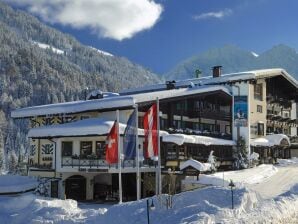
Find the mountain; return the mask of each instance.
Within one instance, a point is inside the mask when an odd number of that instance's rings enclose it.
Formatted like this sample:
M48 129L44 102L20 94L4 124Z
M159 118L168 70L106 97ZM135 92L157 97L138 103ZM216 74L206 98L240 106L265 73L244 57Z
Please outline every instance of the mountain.
M298 54L294 49L282 44L273 47L273 48L260 54L257 54L254 52L243 50L237 47L232 45L228 45L221 48L212 49L205 52L189 58L181 62L175 67L171 71L164 75L167 80L179 80L183 79L192 78L195 76L195 70L199 68L202 72L202 76L206 76L211 75L211 68L216 65L220 65L223 66L223 73L229 73L246 71L255 69L276 68L283 68L297 79L298 79Z
M22 11L15 10L0 1L0 68L1 98L6 93L8 98L13 98L11 109L22 106L68 101L82 98L85 87L92 89L98 88L105 91L118 91L121 89L159 82L160 78L156 75L138 65L131 62L125 58L112 55L108 53L88 46L84 46L71 36L62 33L41 23L38 19Z
M16 133L25 133L27 123L19 120L15 121L18 125L14 125L10 119L10 111L16 108L44 104L53 103L83 99L87 93L86 88L90 90L99 89L105 91L118 91L122 89L160 82L160 78L148 70L122 57L115 56L107 52L84 45L79 42L73 37L58 31L42 23L36 18L25 12L18 10L12 8L0 0L0 148L5 144L7 152L10 145L14 145L14 148L18 148Z

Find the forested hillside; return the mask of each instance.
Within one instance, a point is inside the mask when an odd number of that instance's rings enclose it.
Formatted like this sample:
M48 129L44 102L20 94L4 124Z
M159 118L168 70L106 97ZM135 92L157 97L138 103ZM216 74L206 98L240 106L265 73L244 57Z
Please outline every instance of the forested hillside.
M133 63L122 57L114 56L93 48L83 45L71 36L62 33L41 23L38 19L24 12L13 9L0 1L0 116L0 156L4 146L6 152L13 150L26 149L25 142L26 122L22 121L15 121L15 126L9 118L11 110L22 107L83 99L85 94L86 88L93 89L98 89L106 91L118 91L122 89L160 82L160 80L158 76L138 65Z
M285 45L280 44L258 55L256 53L245 50L232 45L228 45L221 48L215 48L191 57L179 63L178 65L165 75L166 79L170 80L174 79L176 80L180 80L189 78L193 78L195 75L195 70L200 69L202 72L202 76L206 76L211 75L211 68L216 65L220 65L223 66L223 71L226 75L226 73L240 72L257 69L276 68L283 68L297 79L298 79L298 53L292 48Z

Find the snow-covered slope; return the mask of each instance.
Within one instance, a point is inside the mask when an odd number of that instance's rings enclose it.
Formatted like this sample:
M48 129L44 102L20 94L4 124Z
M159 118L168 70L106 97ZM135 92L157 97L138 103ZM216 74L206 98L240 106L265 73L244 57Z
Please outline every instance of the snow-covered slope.
M96 51L101 54L108 56L114 56L114 55L108 52L101 50L98 49L93 47L89 46L90 48Z
M32 41L33 44L38 46L39 47L43 49L48 49L53 50L51 51L57 54L63 54L66 52L62 50L54 47L47 44L42 43L34 41Z

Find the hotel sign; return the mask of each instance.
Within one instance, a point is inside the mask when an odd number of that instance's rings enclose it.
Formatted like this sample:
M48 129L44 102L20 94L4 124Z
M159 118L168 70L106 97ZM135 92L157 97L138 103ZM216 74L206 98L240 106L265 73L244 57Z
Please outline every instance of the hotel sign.
M234 125L237 127L247 127L248 123L248 107L247 96L234 96Z

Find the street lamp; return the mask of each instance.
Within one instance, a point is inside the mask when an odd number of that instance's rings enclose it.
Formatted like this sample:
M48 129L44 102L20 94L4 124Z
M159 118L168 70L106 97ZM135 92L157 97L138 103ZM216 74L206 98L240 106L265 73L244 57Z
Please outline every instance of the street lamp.
M150 224L150 221L149 210L155 210L155 205L154 207L153 199L151 199L151 205L149 207L149 201L150 199L147 199L147 223Z
M234 209L234 201L233 194L233 190L235 187L235 185L231 179L230 182L228 186L231 187L232 203L232 209Z

